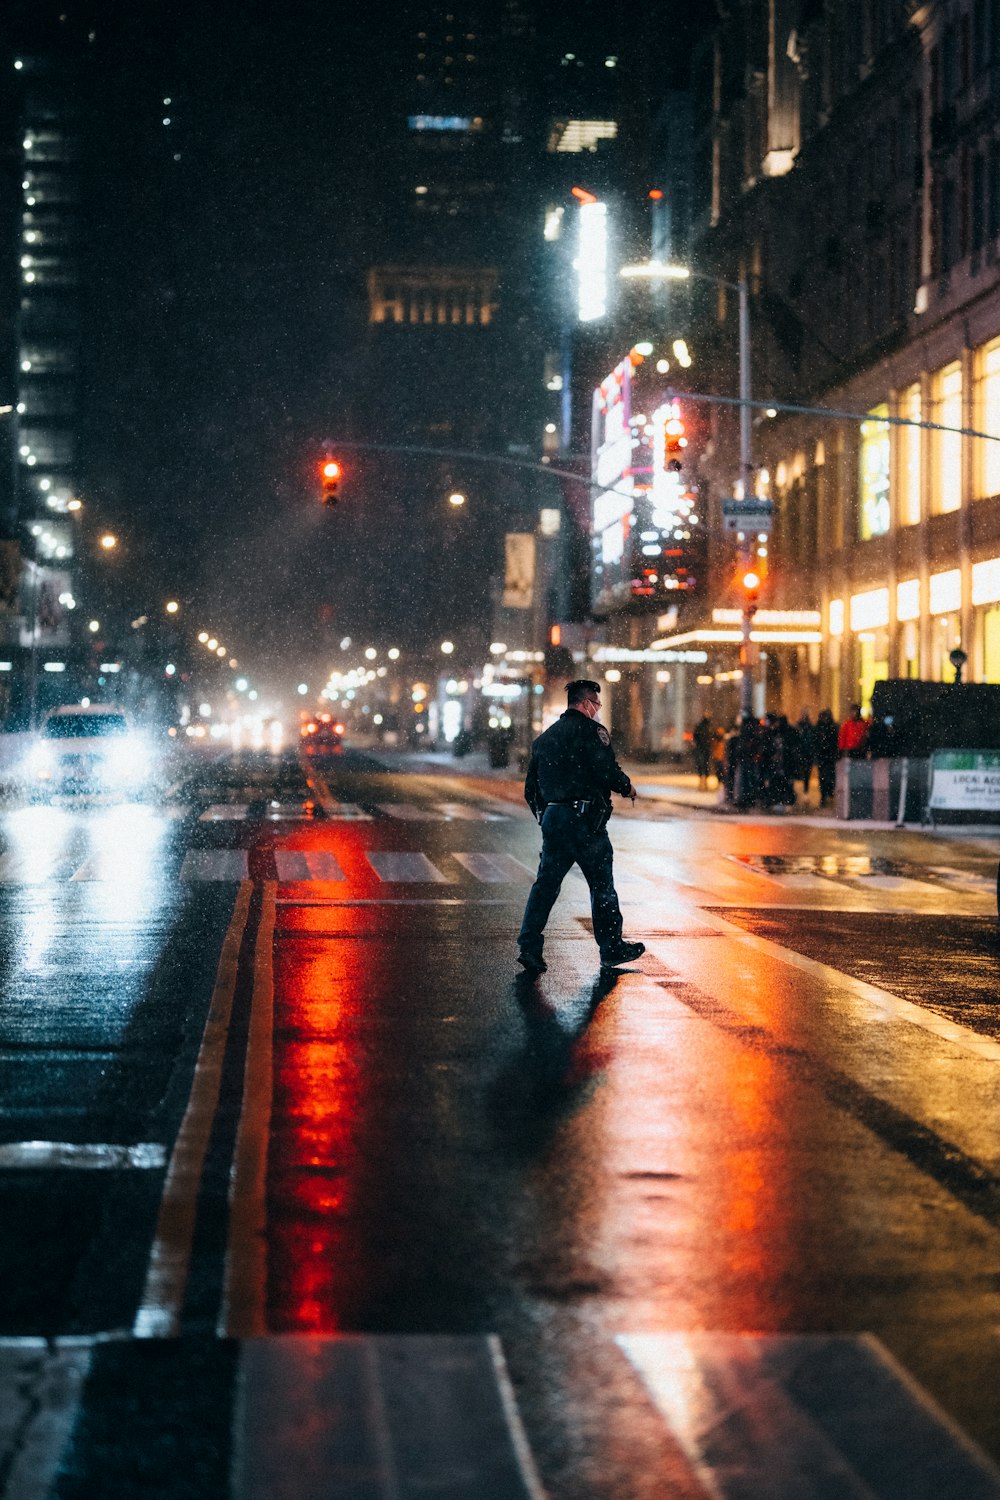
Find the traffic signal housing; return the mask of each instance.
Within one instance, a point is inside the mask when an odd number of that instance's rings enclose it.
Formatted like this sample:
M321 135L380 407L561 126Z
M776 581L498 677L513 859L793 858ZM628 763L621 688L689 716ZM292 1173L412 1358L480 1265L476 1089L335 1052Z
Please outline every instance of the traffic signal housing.
M321 466L322 490L322 498L324 506L333 507L338 503L340 482L343 472L341 464L335 459L326 459Z

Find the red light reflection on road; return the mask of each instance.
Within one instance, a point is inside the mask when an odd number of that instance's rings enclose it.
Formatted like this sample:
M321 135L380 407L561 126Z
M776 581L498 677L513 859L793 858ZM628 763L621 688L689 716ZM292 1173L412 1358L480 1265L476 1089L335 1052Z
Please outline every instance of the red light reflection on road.
M352 1211L357 1187L358 1131L362 1086L358 1024L362 985L357 957L349 964L350 942L305 934L277 939L275 961L274 1097L268 1180L269 1250L268 1323L274 1331L332 1332L343 1326L338 1310L353 1299L362 1260Z

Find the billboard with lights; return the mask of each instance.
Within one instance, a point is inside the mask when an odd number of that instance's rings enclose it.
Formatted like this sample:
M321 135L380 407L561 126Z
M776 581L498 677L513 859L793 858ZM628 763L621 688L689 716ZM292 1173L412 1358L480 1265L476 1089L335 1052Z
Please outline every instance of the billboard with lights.
M645 358L634 349L602 382L594 392L592 418L591 602L594 615L602 616L619 610L658 611L680 594L696 590L704 575L705 533L697 496L684 461L688 441L681 401L666 398L662 381L644 379L640 372Z

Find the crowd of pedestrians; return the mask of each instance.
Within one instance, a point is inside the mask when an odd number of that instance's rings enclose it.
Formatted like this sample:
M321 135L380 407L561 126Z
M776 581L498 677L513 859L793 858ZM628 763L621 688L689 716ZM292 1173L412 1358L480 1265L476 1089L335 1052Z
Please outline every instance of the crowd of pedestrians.
M837 759L843 755L853 758L891 754L891 720L874 723L862 716L860 705L854 704L847 719L839 727L829 708L820 711L814 723L806 709L794 724L783 714L770 713L761 719L742 715L728 731L714 723L708 714L703 715L693 730L693 752L700 789L708 789L710 776L715 776L727 803L739 808L789 808L795 806L800 796L808 798L814 772L818 779L820 806L830 805L834 795Z

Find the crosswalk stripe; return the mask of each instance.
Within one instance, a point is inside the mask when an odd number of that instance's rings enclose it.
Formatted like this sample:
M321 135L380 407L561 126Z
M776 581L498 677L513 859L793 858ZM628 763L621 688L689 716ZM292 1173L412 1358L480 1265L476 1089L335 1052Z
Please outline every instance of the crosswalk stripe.
M403 803L377 803L377 807L389 817L405 821L444 821L444 816L439 810L415 804Z
M166 1149L162 1144L150 1142L131 1145L60 1142L32 1140L0 1144L0 1169L68 1169L80 1170L157 1169L166 1165Z
M495 811L465 803L455 802L441 802L434 805L448 820L457 820L487 822L504 821L509 819L509 813Z
M485 883L495 883L515 881L522 881L533 878L533 872L519 860L507 854L455 853L452 857L478 880Z
M346 877L334 855L325 851L275 850L275 862L279 881L285 882L306 881L344 881Z
M481 1336L416 1335L325 1338L297 1335L247 1340L242 1346L240 1376L234 1420L235 1454L231 1493L243 1500L265 1500L288 1491L288 1475L294 1472L296 1500L355 1500L359 1496L447 1495L454 1500L543 1500L509 1388L503 1389L491 1339Z
M248 877L248 852L244 849L212 849L208 850L187 850L178 878L182 881L196 882L205 881L241 881Z
M927 893L929 889L934 889L934 882L926 881L901 876L872 874L857 877L861 889L871 889L903 893Z
M366 858L380 880L388 882L411 883L435 882L446 883L446 878L424 854L413 852L387 851L368 851Z
M247 818L250 804L242 803L214 804L202 812L198 820L202 822L216 822L241 821Z
M0 1347L0 1471L3 1481L3 1495L15 1500L48 1500L59 1469L60 1458L76 1422L83 1391L93 1358L92 1346L61 1346L40 1337L3 1341Z
M835 1494L842 1500L911 1500L916 1495L999 1500L1000 1472L871 1336L667 1333L618 1337L619 1344L639 1374L707 1491L719 1500L793 1500Z

